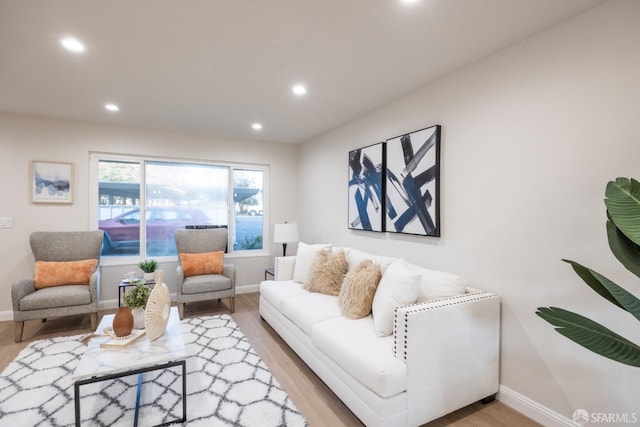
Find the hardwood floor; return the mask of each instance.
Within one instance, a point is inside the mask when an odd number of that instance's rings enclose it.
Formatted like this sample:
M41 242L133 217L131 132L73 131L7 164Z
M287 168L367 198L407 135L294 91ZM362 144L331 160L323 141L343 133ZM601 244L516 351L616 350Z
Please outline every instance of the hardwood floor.
M258 293L241 294L236 297L236 310L232 316L251 344L288 394L297 408L306 417L311 427L363 426L363 425L349 410L285 343L266 322L262 321L258 313ZM0 371L4 369L30 341L55 336L84 334L91 331L89 316L71 316L66 318L52 319L45 323L38 321L25 322L24 337L26 341L16 344L14 340L14 322L0 322ZM460 427L510 427L515 426L524 427L540 425L498 401L485 405L479 402L424 425L428 427L455 426ZM188 304L185 308L185 317L227 313L226 298L221 303L209 302ZM101 311L100 316L113 312L116 310Z

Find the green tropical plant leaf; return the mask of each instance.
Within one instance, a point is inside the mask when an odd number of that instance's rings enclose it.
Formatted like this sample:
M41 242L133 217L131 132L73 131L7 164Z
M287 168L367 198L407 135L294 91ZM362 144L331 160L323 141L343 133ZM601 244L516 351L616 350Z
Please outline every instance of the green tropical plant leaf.
M624 235L615 225L610 219L606 224L609 246L614 255L623 266L640 278L640 247Z
M605 193L606 198L605 203L609 214L618 229L633 242L640 246L640 183L634 179L622 178L618 178L614 181L610 181L607 185Z
M614 304L631 314L640 321L640 300L636 297L604 276L596 272L573 261L562 259L571 265L576 273L597 293Z
M589 268L585 267L578 263L567 259L563 259L561 260L571 265L575 272L582 278L584 282L588 285L596 292L607 300L621 308L623 307L613 296L601 282L600 282Z
M619 335L596 322L575 313L556 307L539 307L535 314L554 326L557 332L578 344L600 355L615 361L632 366L640 367L640 346Z

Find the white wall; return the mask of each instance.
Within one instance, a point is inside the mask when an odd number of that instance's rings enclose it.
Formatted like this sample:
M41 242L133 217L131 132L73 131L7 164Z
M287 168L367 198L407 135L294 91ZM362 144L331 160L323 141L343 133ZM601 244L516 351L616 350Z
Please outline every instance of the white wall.
M592 412L636 413L640 420L640 370L603 359L564 338L534 314L536 307L554 305L594 318L636 342L640 342L640 326L637 321L592 292L560 258L571 258L608 275L635 294L640 296L640 281L622 268L608 250L605 228L604 188L608 180L624 175L640 179L640 44L640 1L613 1L484 59L301 146L299 162L299 191L302 240L310 242L328 242L404 258L424 266L455 272L469 278L474 286L496 292L502 299L501 385L568 418L579 408ZM443 125L441 166L441 239L347 230L347 151L434 124ZM344 165L339 174L336 165Z
M297 217L297 146L263 142L240 141L186 134L137 129L14 114L0 113L0 217L12 217L13 229L0 229L0 295L0 313L5 321L10 319L11 307L11 283L18 278L33 277L34 262L28 242L29 234L34 231L59 231L95 229L95 225L89 224L89 152L95 151L139 155L148 155L197 160L266 164L270 166L269 227L271 234L274 222L295 221ZM29 164L33 160L73 162L75 166L75 188L73 205L32 205L29 199ZM264 269L273 266L273 256L232 258L237 270L237 286L258 284L264 277ZM117 285L126 272L137 268L133 265L102 267L101 303L113 304L117 299ZM175 293L175 274L176 262L160 264L165 273L165 280L171 291ZM266 242L271 253L278 254L282 247Z

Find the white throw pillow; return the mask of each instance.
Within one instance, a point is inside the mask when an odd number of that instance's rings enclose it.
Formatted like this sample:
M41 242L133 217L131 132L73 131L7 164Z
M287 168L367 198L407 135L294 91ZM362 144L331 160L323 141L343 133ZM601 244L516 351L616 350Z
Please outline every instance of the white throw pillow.
M384 274L385 270L390 264L399 258L381 256L379 255L373 255L357 249L350 249L346 254L348 267L348 271L351 271L358 266L365 260L372 260L374 263L379 265L382 273Z
M309 272L318 252L326 248L331 248L331 244L317 244L311 245L303 242L299 242L296 257L293 276L293 281L300 283L304 283L308 281Z
M418 273L411 271L405 263L399 260L390 264L384 273L376 291L373 301L372 308L374 327L374 331L378 337L384 337L392 334L395 308L399 306L415 303L418 295L420 282L420 276Z
M417 302L422 302L435 299L464 294L468 285L468 281L460 276L450 273L441 271L433 270L415 265L404 261L411 271L418 273L421 277L418 295Z

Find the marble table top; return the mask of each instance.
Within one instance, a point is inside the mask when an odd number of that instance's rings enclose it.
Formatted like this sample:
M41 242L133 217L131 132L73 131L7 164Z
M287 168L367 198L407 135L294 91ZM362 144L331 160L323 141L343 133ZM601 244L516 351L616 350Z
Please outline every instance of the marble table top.
M100 337L92 338L74 373L72 378L74 382L113 374L125 373L137 369L155 366L169 362L183 360L187 358L178 311L176 307L172 307L166 331L161 337L151 343L146 335L123 349L101 349L100 344L111 339L107 337ZM114 315L104 315L96 331L97 334L102 334L105 328L112 325Z

